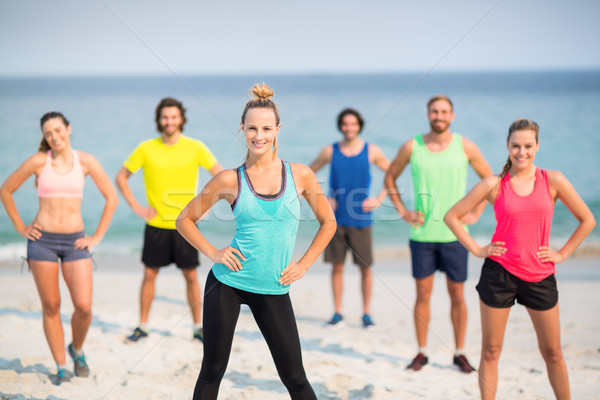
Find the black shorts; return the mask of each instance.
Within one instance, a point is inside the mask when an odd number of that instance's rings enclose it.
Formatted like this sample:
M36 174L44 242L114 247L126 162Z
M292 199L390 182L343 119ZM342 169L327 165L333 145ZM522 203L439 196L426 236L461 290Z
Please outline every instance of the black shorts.
M342 226L338 225L335 233L325 250L324 262L329 262L335 264L343 264L345 261L345 257L348 249L352 252L354 264L363 267L369 267L373 264L372 245L372 227L368 226L363 228Z
M539 311L543 311L551 309L558 303L558 293L556 281L554 274L551 275L539 282L527 282L515 276L509 272L499 263L486 257L483 265L479 282L476 288L483 303L490 307L497 308L508 308L515 304L515 300L520 304L528 308Z
M455 282L465 282L467 278L467 270L468 252L464 246L458 241L448 242L420 242L409 240L409 246L411 251L412 269L412 274L415 279L422 279L431 276L437 270L445 272L448 278Z
M146 267L164 267L174 262L179 269L186 269L195 268L200 265L198 251L184 239L178 231L174 229L166 229L158 228L146 225L144 237L144 242L142 254L142 261Z

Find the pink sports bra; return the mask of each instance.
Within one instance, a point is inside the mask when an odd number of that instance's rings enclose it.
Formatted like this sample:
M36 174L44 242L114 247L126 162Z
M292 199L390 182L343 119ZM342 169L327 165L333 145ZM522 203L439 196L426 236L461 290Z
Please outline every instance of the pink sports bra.
M41 198L82 198L85 178L78 156L77 151L73 150L73 168L68 174L60 174L55 171L52 166L52 156L51 151L48 151L45 165L38 177L37 183L38 185L38 196Z

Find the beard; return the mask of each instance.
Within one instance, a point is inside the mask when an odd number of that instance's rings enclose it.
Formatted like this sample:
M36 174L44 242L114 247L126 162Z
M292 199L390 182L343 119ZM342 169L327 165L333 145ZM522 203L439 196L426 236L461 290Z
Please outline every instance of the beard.
M447 130L448 130L450 124L448 123L444 123L441 125L435 125L437 124L435 123L439 121L434 121L435 122L430 122L430 125L431 131L439 134L444 132Z
M174 135L176 132L181 130L181 126L177 128L173 129L172 128L172 127L165 126L161 126L161 133L170 136ZM167 128L169 128L168 132L167 129Z

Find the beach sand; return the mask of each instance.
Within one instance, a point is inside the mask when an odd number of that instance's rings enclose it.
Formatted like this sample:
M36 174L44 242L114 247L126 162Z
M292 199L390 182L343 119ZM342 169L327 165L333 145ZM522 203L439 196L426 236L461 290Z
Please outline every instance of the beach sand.
M57 387L50 382L56 370L43 334L39 301L32 277L25 271L20 275L17 261L0 266L0 399L190 399L202 359L202 345L191 338L192 324L185 298L183 277L174 267L163 270L157 281L156 297L150 316L150 336L137 344L124 344L124 338L137 323L139 289L143 268L133 255L113 259L99 258L94 277L93 321L83 348L92 373L89 378L76 378ZM374 266L374 289L372 313L377 328L365 331L360 325L361 307L358 270L350 264L346 266L344 304L345 327L332 331L323 326L333 312L328 265L318 261L303 279L294 284L291 293L299 328L306 371L319 399L478 399L477 374L464 375L451 367L454 347L444 275L436 274L428 347L430 363L419 372L406 371L405 366L417 352L411 312L415 293L408 257L393 258L383 256ZM598 257L576 257L560 265L558 276L563 349L569 371L573 399L600 399L600 274ZM220 390L220 399L289 399L280 381L265 343L248 309L243 307L237 327L230 362ZM553 395L528 314L522 306L515 306L510 315L500 366L498 399L552 399ZM476 367L479 361L481 335L478 299L475 289L481 260L471 258L470 275L465 287L469 313L465 352ZM67 344L71 336L69 323L72 306L65 286L61 280L63 299L61 310ZM198 269L203 287L209 266Z

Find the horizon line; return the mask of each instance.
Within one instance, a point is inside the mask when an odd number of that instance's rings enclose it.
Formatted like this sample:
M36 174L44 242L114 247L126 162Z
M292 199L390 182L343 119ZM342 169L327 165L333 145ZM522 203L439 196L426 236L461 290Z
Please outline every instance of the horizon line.
M331 70L297 71L232 71L224 72L214 71L192 72L181 72L177 75L189 77L216 77L214 76L240 77L253 76L259 74L274 76L320 76L343 75L351 76L356 75L409 75L422 74L426 70L419 70L415 69L398 71L390 70L366 70L362 71L344 70L337 71ZM122 71L124 72L78 72L56 73L39 73L22 74L0 73L0 79L46 78L129 78L133 77L148 78L157 78L172 77L174 74L167 72L162 73L156 72L142 72L136 73ZM596 67L569 67L497 69L448 69L432 71L430 74L462 74L533 73L580 72L600 72L600 66Z

